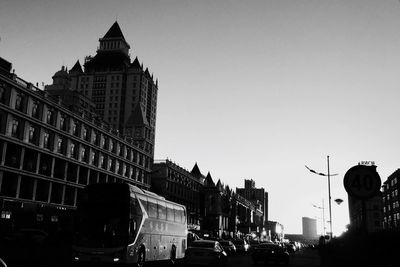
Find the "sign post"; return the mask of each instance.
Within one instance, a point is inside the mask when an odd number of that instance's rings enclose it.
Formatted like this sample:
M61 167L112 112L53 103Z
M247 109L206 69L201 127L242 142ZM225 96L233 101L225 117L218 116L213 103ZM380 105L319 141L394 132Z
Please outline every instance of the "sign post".
M348 170L345 175L343 180L344 186L348 194L353 197L357 199L361 200L362 208L362 213L363 227L366 232L367 230L367 223L366 200L367 200L375 196L379 193L381 185L381 180L379 175L376 170L376 166L356 165Z

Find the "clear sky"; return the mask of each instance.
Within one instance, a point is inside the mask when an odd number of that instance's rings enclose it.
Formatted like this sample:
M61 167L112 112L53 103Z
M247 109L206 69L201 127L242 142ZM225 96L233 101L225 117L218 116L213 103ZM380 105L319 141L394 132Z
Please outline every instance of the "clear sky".
M343 176L349 168L361 161L375 161L383 181L400 166L399 156L400 110L400 4L398 0L303 0L201 1L153 0L139 1L71 0L1 0L0 5L0 56L12 62L17 74L29 82L50 84L52 75L64 65L71 68L78 58L82 63L85 56L95 54L99 40L117 19L131 50L132 60L136 55L159 81L159 90L156 137L156 160L168 158L190 171L196 162L205 175L209 170L215 181L220 180L231 187L244 187L244 179L255 179L257 187L264 187L269 193L269 219L283 223L286 233L301 233L301 218L305 216L322 220L322 211L315 208L311 204L328 206L327 179L309 172L304 165L321 172L327 172L327 156L330 155L330 173L339 173L331 181L332 199L341 198L345 200L340 206L332 202L333 234L339 235L349 222L347 195L343 187Z

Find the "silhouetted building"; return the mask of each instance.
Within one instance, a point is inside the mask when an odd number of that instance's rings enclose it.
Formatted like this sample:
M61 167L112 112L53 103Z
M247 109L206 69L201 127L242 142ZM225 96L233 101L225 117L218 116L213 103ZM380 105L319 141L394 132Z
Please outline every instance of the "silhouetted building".
M151 190L156 193L163 196L167 199L186 206L187 214L188 230L200 230L200 194L204 181L204 177L198 175L200 172L196 162L191 172L184 169L178 165L167 159L162 161L157 161L153 164L151 180Z
M268 221L268 192L266 192L264 188L256 188L255 185L255 181L251 179L249 180L245 179L245 187L243 188L236 188L236 193L240 195L254 203L257 207L259 209L263 212L263 224Z
M78 60L71 70L67 73L61 71L53 77L54 81L52 87L47 89L52 91L70 89L81 93L88 98L94 103L96 113L114 129L122 135L130 136L141 148L152 155L154 154L154 146L156 122L157 99L158 89L158 81L154 81L153 75L140 63L137 57L131 62L129 51L130 47L125 38L117 22L116 21L103 37L99 39L99 46L96 55L86 57L83 67Z
M383 208L383 225L384 229L389 230L393 230L400 231L400 205L399 207L400 199L399 193L400 187L400 168L391 174L388 178L383 184L382 188L383 192L382 194Z
M62 103L59 98L55 99L45 91L39 89L15 75L10 73L10 66L3 67L0 60L0 206L1 211L0 226L2 232L23 227L30 227L52 229L59 227L68 227L72 218L69 212L75 209L78 191L88 184L106 182L124 182L133 184L144 189L149 189L150 185L145 174L150 172L150 164L153 160L152 154L142 148L131 138L115 133L100 120L90 119L70 109ZM56 89L68 90L67 87Z
M356 229L360 230L366 227L367 232L380 232L383 228L382 223L383 219L382 208L382 194L380 191L379 194L372 198L365 201L366 205L366 223L364 220L362 213L362 201L358 199L348 196L349 205L350 225L351 229Z
M269 221L267 222L266 223L266 230L272 241L283 241L283 240L285 236L284 231L284 227L281 223L274 221Z
M317 220L315 219L310 218L306 217L302 217L302 223L303 237L306 239L316 239L318 238L317 229Z

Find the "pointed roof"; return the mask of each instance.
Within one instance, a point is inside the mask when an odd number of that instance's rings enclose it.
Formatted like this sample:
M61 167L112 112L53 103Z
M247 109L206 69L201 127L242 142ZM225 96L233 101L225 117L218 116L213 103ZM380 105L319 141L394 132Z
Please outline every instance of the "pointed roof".
M140 64L140 63L137 57L136 57L134 61L131 63L131 67L137 68L141 69L142 67Z
M83 71L80 63L78 59L77 61L70 71L69 71L70 73L73 72L83 73Z
M219 191L223 191L223 186L221 181L219 180L221 179L219 179L216 185L216 186Z
M150 79L150 73L148 69L149 68L146 68L145 73L145 75L149 77Z
M126 123L127 126L147 126L149 125L147 120L140 105L141 104L136 104L136 106L135 108L129 117Z
M197 164L197 162L196 162L192 170L191 169L191 174L196 176L200 176L202 175L199 168Z
M125 39L122 32L120 27L117 21L115 21L115 22L107 32L104 36L103 38L122 38L124 41Z
M214 181L212 179L210 172L208 172L208 173L205 180L205 185L210 187L214 187L215 185Z

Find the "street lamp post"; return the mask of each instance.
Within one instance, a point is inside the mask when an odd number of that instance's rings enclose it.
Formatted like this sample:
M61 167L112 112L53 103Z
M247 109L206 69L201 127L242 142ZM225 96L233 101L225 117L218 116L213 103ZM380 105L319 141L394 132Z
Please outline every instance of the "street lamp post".
M325 210L324 204L324 200L322 198L322 207L318 206L313 204L313 207L320 209L322 209L322 214L323 230L323 236L325 236L325 214L324 210Z
M330 238L332 239L333 234L332 229L332 220L331 203L331 198L330 181L330 177L338 175L339 174L330 174L329 157L328 155L327 158L327 166L328 172L327 174L323 173L319 173L313 170L306 166L305 166L309 171L322 176L327 176L328 178L328 188L329 206L329 215L330 221L329 219L330 229Z

